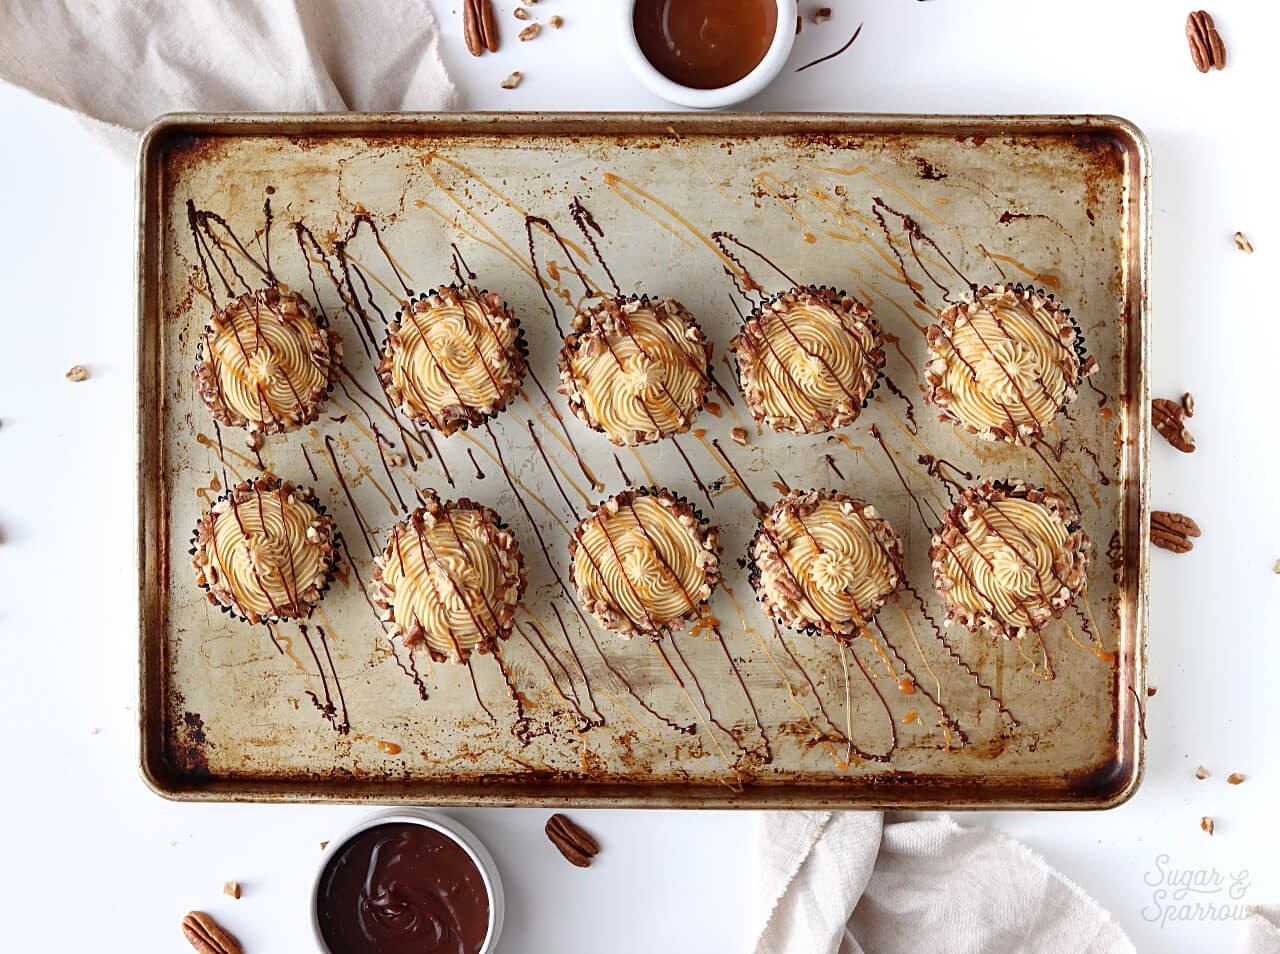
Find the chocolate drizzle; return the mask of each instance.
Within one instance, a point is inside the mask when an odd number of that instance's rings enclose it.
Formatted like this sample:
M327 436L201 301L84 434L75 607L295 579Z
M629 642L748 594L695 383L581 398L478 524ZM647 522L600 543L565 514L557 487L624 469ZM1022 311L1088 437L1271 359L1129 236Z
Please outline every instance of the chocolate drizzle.
M322 626L316 626L316 633L323 649L338 701L336 705L329 687L329 681L306 624L299 622L298 627L316 665L324 695L324 703L320 701L316 693L309 688L305 691L315 707L338 733L345 735L350 731L350 722L338 674L334 667L325 632Z
M883 379L890 392L903 401L905 405L905 414L907 421L906 429L913 435L917 435L919 431L919 426L914 417L914 407L911 401L894 383L886 374Z

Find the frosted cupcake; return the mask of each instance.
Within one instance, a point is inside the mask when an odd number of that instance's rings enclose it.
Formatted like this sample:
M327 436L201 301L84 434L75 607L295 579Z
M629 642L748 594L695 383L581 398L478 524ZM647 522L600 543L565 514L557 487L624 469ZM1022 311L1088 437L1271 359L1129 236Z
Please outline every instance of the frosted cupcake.
M560 388L575 415L618 445L640 445L689 430L710 386L708 370L712 348L691 316L677 300L634 298L606 299L579 311L559 356Z
M504 301L497 295L468 286L452 286L424 294L397 313L389 328L378 373L389 397L412 420L448 435L460 428L475 425L500 412L519 391L528 364L519 324Z
M376 559L370 592L382 618L409 648L424 644L433 660L466 662L472 652L489 653L512 632L517 605L526 587L526 567L517 541L495 512L468 499L445 502L434 496L392 528L387 546Z
M1083 377L1097 369L1094 357L1083 358L1083 341L1069 314L1050 297L1029 288L1001 284L982 289L941 311L938 321L927 329L926 337L932 357L925 366L926 400L941 409L940 420L956 424L985 439L1015 444L1028 444L1041 436L1057 415L1075 400Z
M736 357L740 383L753 418L779 432L818 433L846 426L857 420L886 361L881 333L868 308L854 299L825 288L800 286L778 295L751 314L730 346Z
M935 587L945 602L947 622L955 620L975 632L980 625L995 635L1016 639L1061 616L1067 606L1085 589L1089 540L1081 526L1079 516L1061 497L1019 481L999 482L967 488L933 535L930 551Z
M321 324L313 310L301 296L270 287L237 298L210 318L197 345L196 389L217 422L263 434L280 433L317 419L326 396L342 371L342 337Z
M307 617L319 602L330 581L336 560L334 523L322 510L313 492L269 475L237 485L205 511L196 527L191 555L197 583L207 591L208 600L250 623Z
M864 629L898 586L902 576L902 547L898 535L873 507L856 498L837 492L792 490L765 513L750 547L751 581L760 602L769 615L794 629L834 636L854 635Z
M577 526L570 540L570 575L581 603L606 628L627 637L640 633L654 638L682 628L687 621L696 619L720 579L719 558L721 547L717 529L708 525L692 505L662 488L628 489L601 503Z

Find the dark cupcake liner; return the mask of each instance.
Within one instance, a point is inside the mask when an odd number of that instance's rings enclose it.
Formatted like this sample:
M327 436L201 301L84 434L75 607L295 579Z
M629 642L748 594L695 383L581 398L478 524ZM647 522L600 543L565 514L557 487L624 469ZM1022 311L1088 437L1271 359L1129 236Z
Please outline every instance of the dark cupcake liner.
M446 508L475 511L480 514L497 530L509 533L512 539L511 549L516 555L519 566L517 592L517 605L527 590L527 563L522 549L510 526L496 511L466 496L449 501L432 492L426 499ZM510 625L500 625L495 633L486 635L480 638L474 652L479 655L496 653L499 642L509 639L515 629L514 615ZM438 663L455 662L466 663L473 650L461 651L461 659L455 660L450 656L433 648L424 638L423 645L433 661ZM372 599L379 611L391 609L393 615L390 620L382 620L379 612L379 621L390 626L394 634L404 640L406 635L394 618L394 610L391 604L385 604L376 594ZM375 569L370 585L380 583L383 562L387 557L390 545L390 541L375 558ZM411 522L416 514L428 508L420 505L399 521L396 526Z
M201 371L206 364L204 344L209 325L206 321L197 340L193 370L193 381L196 394L218 424L245 430L250 433L266 435L286 433L318 420L322 409L328 401L341 375L345 359L342 336L330 326L327 318L310 304L299 292L281 293L296 298L305 304L316 327L326 332L330 355L330 360L326 375L327 383L323 394L314 400L300 419L295 423L277 426L278 422L267 421L260 427L247 419L240 421L233 417L229 409L213 404L205 397ZM228 308L231 304L257 293L245 293L215 312L215 316ZM216 375L216 370L210 368L210 375Z
M867 501L839 491L819 491L811 487L809 491L799 491L793 488L781 497L762 514L757 524L757 528L747 545L745 560L749 582L761 611L773 622L803 635L846 640L857 634L829 632L817 624L797 626L774 613L769 601L761 589L762 571L755 557L756 544L763 534L764 519L774 506L793 494L817 493L832 497L837 496L869 505ZM893 532L898 544L897 563L899 579L893 590L880 603L865 622L869 624L906 579L905 560L901 538L885 518L879 517Z
M713 573L704 571L710 588L707 598L677 617L663 624L656 630L641 629L625 614L618 612L619 618L627 619L632 625L630 629L622 629L597 617L593 611L587 610L601 627L626 638L642 635L658 641L668 632L674 634L683 630L686 624L697 620L703 607L707 606L716 589L723 581L721 562L723 551L719 526L710 522L701 509L684 495L666 488L650 485L626 488L600 502L575 527L569 539L569 580L579 604L586 608L581 589L576 579L574 559L582 529L609 500L628 494L670 499L688 511L702 529L699 548L707 537L713 538L714 545L710 552L716 557Z
M521 370L513 385L504 389L498 402L492 410L482 414L478 408L467 407L468 411L475 412L474 417L462 418L449 418L450 428L446 430L409 413L402 404L396 404L396 409L417 426L427 428L446 437L474 426L479 427L496 418L506 409L522 389L524 380L529 370L530 351L522 325L505 299L501 299L505 316L509 318L516 333L514 341L506 356L510 363L512 349L521 356ZM390 323L383 341L377 373L380 383L385 391L389 382L384 378L383 364L390 354L390 338L392 330ZM463 290L455 282L446 286L434 287L411 298L409 302L424 301L440 294L440 287L448 288L457 292ZM404 313L404 308L397 310L394 317L398 328ZM479 296L491 294L487 289L477 289ZM385 373L389 379L390 373L388 369Z
M294 492L329 524L331 556L322 583L318 588L316 598L308 603L305 613L296 615L261 617L255 622L270 623L285 622L295 619L308 619L327 594L341 562L340 551L344 543L336 522L328 513L313 488L294 483ZM192 567L198 576L203 575L204 568L195 565L194 558L201 546L200 531L205 522L212 517L214 508L221 502L229 500L247 485L251 491L258 482L265 482L269 487L257 489L272 492L283 484L293 483L268 473L247 481L242 481L226 490L203 511L194 529L188 554L192 559ZM235 605L220 602L209 583L197 580L197 585L204 590L208 601L228 616L252 624L256 624Z
M570 348L567 341L570 336L580 336L591 328L581 332L570 330L557 355L557 369L560 383L557 391L565 396L571 412L576 419L593 431L602 434L616 446L627 446L632 447L656 444L667 438L690 432L698 415L704 409L709 394L714 388L712 373L712 357L714 342L705 334L695 317L678 301L686 319L686 327L692 327L698 331L698 342L703 348L707 364L703 373L704 387L698 395L694 411L684 429L665 432L653 439L631 443L618 443L605 430L602 424L592 418L584 403L575 401L567 390L572 379L570 368ZM664 300L651 298L646 293L639 296L611 296L611 301L624 303L634 301L646 305L650 302ZM580 311L575 313L575 319L579 315Z
M836 426L829 426L821 430L807 430L801 434L788 430L779 430L767 422L763 415L757 419L754 406L748 397L743 382L738 350L731 345L730 350L734 357L732 367L736 383L751 416L758 423L764 424L776 433L793 434L797 436L831 433L854 424L874 399L884 377L885 361L877 367L875 378L863 398L857 416L847 423ZM735 340L741 337L748 322L753 319L760 319L762 310L785 295L800 292L809 292L829 300L833 297L837 299L851 298L858 301L844 290L825 285L799 285L791 288L777 291L763 300L745 316L740 325ZM868 312L867 316L858 318L871 327L874 337L883 351L883 329L870 306L864 305Z

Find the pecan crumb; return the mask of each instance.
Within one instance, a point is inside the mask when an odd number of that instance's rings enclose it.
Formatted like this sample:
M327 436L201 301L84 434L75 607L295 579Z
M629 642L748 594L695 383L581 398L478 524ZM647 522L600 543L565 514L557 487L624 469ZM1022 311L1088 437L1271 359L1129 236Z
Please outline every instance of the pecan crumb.
M1228 784L1234 785L1238 785L1244 782L1247 776L1241 773L1231 773L1226 780Z
M522 79L522 74L518 71L514 71L503 80L500 85L504 89L514 89L519 85Z
M796 18L796 28L795 32L797 36L801 34L803 25L803 16L798 14Z
M548 22L551 27L558 30L562 27L564 21L562 16L554 15L549 18Z
M238 900L241 896L241 887L238 881L228 881L224 883L223 894Z
M589 867L592 859L600 850L598 842L591 835L565 816L557 813L548 820L544 829L547 836L566 859L577 867Z
M1194 398L1190 392L1185 392L1181 399L1181 404L1184 415L1188 418L1193 417L1194 413Z
M1182 514L1164 511L1153 511L1151 515L1151 542L1157 546L1178 553L1189 552L1192 548L1191 538L1197 538L1202 535L1200 529L1193 519Z
M741 427L734 427L731 431L731 438L737 443L742 446L746 446L748 442L748 435L745 429Z
M534 39L540 33L541 25L535 22L530 24L520 31L517 38L522 42Z
M1277 560L1273 567L1273 573L1280 575L1280 559Z
M1253 254L1253 248L1251 242L1242 232L1238 231L1233 236L1236 246L1247 254Z
M1211 817L1205 816L1200 819L1200 825L1201 829L1211 836L1214 834L1215 825L1214 821Z
M246 437L245 441L248 448L255 451L262 447L264 441L261 433L252 430Z
M1153 686L1148 686L1146 692L1148 698L1153 697L1158 691L1157 687Z
M89 377L89 373L85 367L77 364L73 366L67 371L65 376L67 380L76 383L86 381Z
M821 7L816 10L813 15L812 20L813 24L821 24L831 19L832 12L830 7Z
M406 462L406 457L400 453L391 452L384 455L389 466L397 468L403 466Z
M319 846L322 851L326 849L329 842L327 841L320 841Z
M513 16L517 19L522 20L527 20L531 17L529 11L523 7L516 7L513 11Z
M1201 73L1207 73L1211 67L1218 70L1223 69L1226 61L1224 45L1211 17L1204 9L1188 14L1185 30L1194 64Z
M1195 778L1199 780L1203 780L1208 778L1210 774L1209 770L1205 766L1201 765L1195 770Z
M1173 447L1184 453L1192 453L1195 449L1195 440L1183 425L1184 407L1167 398L1157 398L1152 400L1152 422L1155 429Z

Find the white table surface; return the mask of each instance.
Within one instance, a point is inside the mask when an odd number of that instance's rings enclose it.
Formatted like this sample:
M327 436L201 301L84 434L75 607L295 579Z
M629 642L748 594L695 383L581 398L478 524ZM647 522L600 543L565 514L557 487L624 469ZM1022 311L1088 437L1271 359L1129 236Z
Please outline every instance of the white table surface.
M1151 495L1155 506L1193 514L1205 532L1190 555L1153 554L1150 659L1146 782L1128 805L1106 813L998 813L961 819L994 825L1026 841L1111 909L1142 950L1224 951L1238 928L1230 922L1153 923L1161 870L1221 875L1222 887L1186 901L1279 902L1275 675L1280 669L1280 496L1275 492L1279 321L1274 296L1278 211L1274 184L1277 5L1233 0L1213 10L1231 58L1227 71L1201 76L1192 67L1182 31L1186 7L1167 2L977 0L833 0L834 20L804 29L792 61L797 65L838 47L864 19L864 34L845 56L801 74L789 72L748 107L765 110L1117 113L1137 122L1151 139L1155 166L1151 375L1156 396L1195 392L1197 453L1183 456L1154 440ZM354 807L177 805L147 792L136 770L133 463L133 171L102 149L68 114L8 87L0 89L0 329L0 704L6 717L0 806L8 826L0 873L1 948L14 951L92 950L183 951L176 922L189 908L207 908L240 935L249 953L310 951L305 899L320 847L365 811ZM488 844L504 873L508 900L504 954L747 950L753 813L582 812L607 849L586 873L564 864L543 838L541 810L471 810L457 812ZM541 0L538 15L563 14L565 29L518 45L508 0L499 3L507 40L500 54L473 61L462 49L453 3L432 0L445 30L444 57L460 88L459 109L662 108L616 61L611 4L600 0ZM62 375L76 362L90 368L90 381L71 385ZM1229 876L1246 872L1243 898L1228 899ZM227 878L245 885L239 902L220 896ZM1231 241L1239 228L1258 250L1247 257ZM497 85L514 68L526 75L515 92ZM1202 814L1217 820L1212 839L1198 827ZM1249 776L1238 788L1223 781L1234 770ZM1201 762L1213 772L1205 782L1192 777Z

